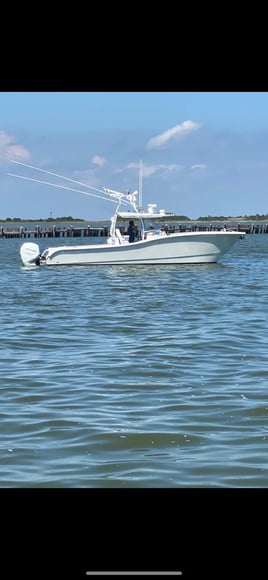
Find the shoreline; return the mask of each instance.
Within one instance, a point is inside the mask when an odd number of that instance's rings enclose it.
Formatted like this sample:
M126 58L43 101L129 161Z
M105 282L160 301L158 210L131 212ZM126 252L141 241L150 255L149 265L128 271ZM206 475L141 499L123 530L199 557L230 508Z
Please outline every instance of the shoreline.
M110 219L102 220L91 220L79 219L65 220L60 218L58 219L26 219L0 219L0 225L17 225L18 227L27 224L70 224L93 225L98 225L102 226L110 223ZM204 217L197 219L183 219L178 216L174 216L171 218L165 219L162 223L180 223L184 224L207 223L246 223L244 224L255 222L262 223L268 223L268 218L259 219L258 216L250 218L230 217L226 218ZM127 218L123 218L119 221L123 223L127 222Z

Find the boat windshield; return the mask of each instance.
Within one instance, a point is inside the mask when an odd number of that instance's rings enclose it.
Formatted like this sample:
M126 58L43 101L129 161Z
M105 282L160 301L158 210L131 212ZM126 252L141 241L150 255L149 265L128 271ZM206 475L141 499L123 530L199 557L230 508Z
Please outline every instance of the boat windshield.
M145 218L147 219L143 219L144 229L144 230L148 231L149 230L159 230L161 224L158 223L154 220L150 219Z

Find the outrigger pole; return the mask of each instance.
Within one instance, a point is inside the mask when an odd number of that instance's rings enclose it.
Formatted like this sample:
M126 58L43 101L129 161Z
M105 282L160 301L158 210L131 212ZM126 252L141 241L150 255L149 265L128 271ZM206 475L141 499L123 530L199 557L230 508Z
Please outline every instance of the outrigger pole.
M103 188L103 190L97 188L84 183L62 175L51 172L47 170L43 169L27 164L14 160L9 160L10 162L57 177L74 183L98 192L103 195L98 195L93 193L80 190L69 187L62 185L53 183L24 176L13 173L8 173L8 175L14 177L47 185L58 188L64 189L78 193L110 201L117 203L120 195L120 202L127 205L132 204L129 198L123 194L114 191L107 188ZM107 197L104 197L103 193L106 193Z

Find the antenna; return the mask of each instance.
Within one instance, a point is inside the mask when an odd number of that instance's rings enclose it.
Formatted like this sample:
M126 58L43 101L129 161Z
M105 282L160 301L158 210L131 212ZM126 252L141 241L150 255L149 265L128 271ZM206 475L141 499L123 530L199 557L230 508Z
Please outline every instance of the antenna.
M139 208L141 211L142 207L142 160L140 160L139 173Z

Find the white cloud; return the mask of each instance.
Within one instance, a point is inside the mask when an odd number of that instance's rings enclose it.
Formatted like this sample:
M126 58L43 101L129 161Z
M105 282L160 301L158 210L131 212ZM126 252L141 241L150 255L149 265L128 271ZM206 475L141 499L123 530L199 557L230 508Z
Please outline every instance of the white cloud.
M160 163L157 165L149 165L143 164L142 167L142 176L145 177L150 177L156 173L160 174L161 175L166 175L169 173L176 173L177 171L181 171L183 165L179 165L174 163L165 164L167 163ZM139 167L139 163L130 163L127 165L127 169L138 169Z
M194 164L196 165L192 165L191 168L192 169L206 169L207 167L207 165L205 164Z
M148 177L152 175L158 171L159 166L152 166L154 165L149 166L144 164L142 166L142 176L144 177ZM131 162L125 167L128 169L138 169L140 168L140 164L139 163Z
M93 157L92 157L90 161L94 164L99 165L97 166L101 166L105 164L106 163L106 159L103 157L96 155Z
M179 125L177 125L161 134L151 138L148 142L146 146L147 149L153 149L162 148L166 146L171 139L177 138L181 136L186 135L200 128L201 125L189 120L183 122Z
M151 176L157 173L161 175L167 175L167 174L172 172L173 173L181 170L182 166L178 164L167 164L149 165L143 164L142 167L142 176L146 178ZM127 169L131 168L138 169L140 164L132 162L127 165Z
M15 139L13 136L9 135L3 131L0 131L0 158L8 160L9 159L24 161L31 159L31 155L29 151L23 146L15 143Z
M79 171L75 171L74 174L74 179L78 180L86 185L95 186L99 185L100 180L96 177L95 173L95 169L88 169L90 170Z

